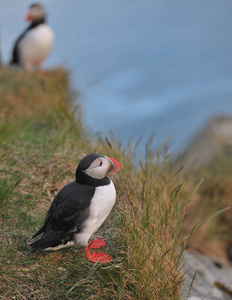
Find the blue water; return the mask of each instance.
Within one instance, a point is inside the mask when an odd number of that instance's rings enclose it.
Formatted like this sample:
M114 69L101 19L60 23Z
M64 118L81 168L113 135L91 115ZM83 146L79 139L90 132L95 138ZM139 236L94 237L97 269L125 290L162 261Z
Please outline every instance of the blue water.
M71 69L73 86L80 91L86 125L105 136L112 130L117 138L126 143L130 138L134 144L141 135L146 142L151 133L155 131L154 148L159 147L171 134L170 150L176 152L181 150L212 116L232 114L232 1L226 0L125 0L58 0L40 1L46 4L49 15L49 23L56 33L56 42L53 51L44 66L49 67L61 64ZM0 4L1 48L4 62L8 61L14 40L24 28L23 17L30 1L1 0Z

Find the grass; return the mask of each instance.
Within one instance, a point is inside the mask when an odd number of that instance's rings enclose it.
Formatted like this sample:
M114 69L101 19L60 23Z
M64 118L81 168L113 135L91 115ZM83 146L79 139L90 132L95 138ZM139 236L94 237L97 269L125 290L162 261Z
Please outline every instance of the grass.
M136 168L133 163L133 152L128 144L127 149L121 149L121 145L111 137L106 140L99 137L95 138L85 131L82 124L80 105L72 113L67 73L62 70L53 70L41 77L35 74L30 75L14 71L1 69L0 73L1 83L0 92L1 132L0 137L2 146L0 154L2 158L0 171L2 181L0 186L1 204L1 280L0 295L6 299L13 297L20 299L103 299L179 299L182 278L180 271L181 247L181 226L184 208L178 193L179 183L174 177L170 178L168 166L157 162L157 155L147 151L147 161ZM75 247L52 253L38 253L34 255L28 255L28 245L31 237L41 224L48 208L55 195L64 185L73 180L76 167L81 158L89 152L97 152L114 157L122 164L123 170L114 176L117 193L117 204L110 217L97 234L106 238L108 245L106 251L114 256L113 263L105 265L91 264L84 257L83 250Z
M30 75L10 70L0 69L0 141L1 145L0 154L1 158L0 171L1 180L0 189L1 222L0 259L1 276L0 281L0 298L7 299L158 299L179 299L183 275L181 271L181 259L183 250L189 241L188 236L196 220L191 215L186 218L186 210L196 184L184 178L178 170L174 171L168 162L165 150L166 145L154 154L146 144L146 159L136 167L133 162L134 153L129 143L125 148L111 136L106 139L93 136L84 129L81 114L81 106L77 105L74 110L72 100L72 94L69 89L67 72L58 69L48 72L42 76L35 74ZM93 264L86 260L82 249L73 247L55 252L41 252L31 255L27 252L31 237L41 225L51 202L58 191L65 185L74 180L76 166L82 157L90 152L98 152L117 159L121 164L123 169L112 177L117 191L117 203L110 216L97 233L97 235L105 238L107 242L106 252L113 256L113 262L105 265ZM199 191L194 197L198 200L200 196Z

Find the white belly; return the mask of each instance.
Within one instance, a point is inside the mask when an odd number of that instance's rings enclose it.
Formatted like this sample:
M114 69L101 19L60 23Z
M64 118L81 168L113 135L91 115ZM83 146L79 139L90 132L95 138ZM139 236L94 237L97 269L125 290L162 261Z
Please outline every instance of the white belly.
M20 63L25 67L29 67L32 65L38 65L47 57L51 50L53 45L54 39L54 35L52 30L46 24L42 24L30 30L29 30L19 43Z
M94 232L100 227L107 217L112 209L115 202L116 197L116 193L114 185L112 181L110 181L112 182L108 185L97 187L93 198L90 205L90 212L89 217L86 221L84 225L84 230L80 233L76 235L75 240L76 244L79 246L87 246L88 242L89 239Z

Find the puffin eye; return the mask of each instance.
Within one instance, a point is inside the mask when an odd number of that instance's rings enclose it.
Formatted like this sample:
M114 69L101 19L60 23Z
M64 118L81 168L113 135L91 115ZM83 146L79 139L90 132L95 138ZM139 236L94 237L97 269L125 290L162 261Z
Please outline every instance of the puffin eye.
M102 161L100 161L99 166L102 166L103 162L102 164Z

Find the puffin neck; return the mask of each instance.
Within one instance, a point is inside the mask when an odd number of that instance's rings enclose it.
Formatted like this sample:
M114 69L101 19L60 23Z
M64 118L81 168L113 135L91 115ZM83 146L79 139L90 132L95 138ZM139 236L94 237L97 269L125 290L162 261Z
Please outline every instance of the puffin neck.
M107 185L110 184L110 180L109 178L105 176L104 178L100 179L98 179L91 177L84 172L77 168L76 173L76 180L79 184L80 183L96 187L101 186Z
M33 23L32 21L29 27L28 26L28 30L36 27L40 25L45 23L45 18L42 18L38 20L34 20Z

